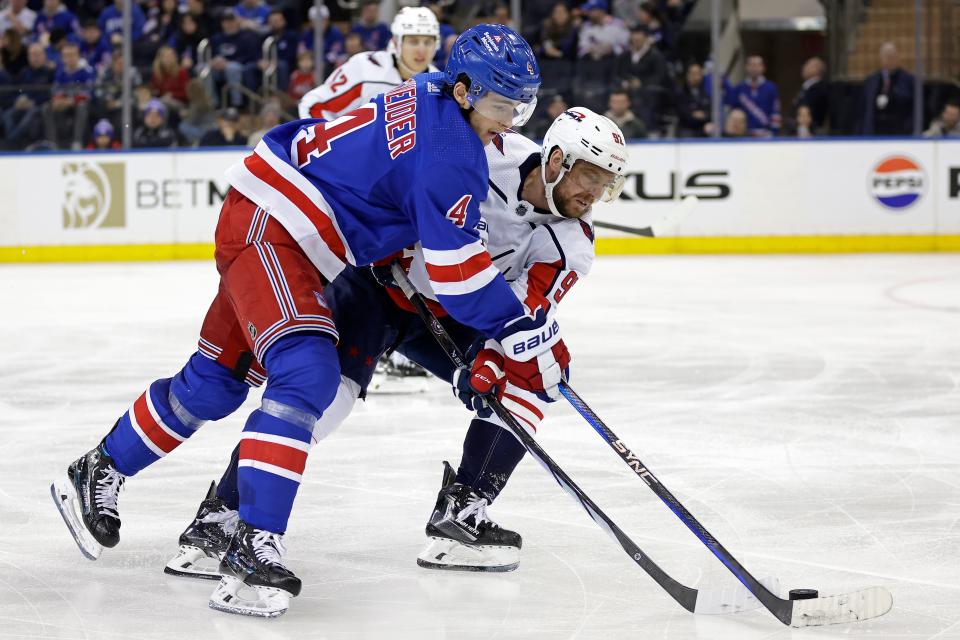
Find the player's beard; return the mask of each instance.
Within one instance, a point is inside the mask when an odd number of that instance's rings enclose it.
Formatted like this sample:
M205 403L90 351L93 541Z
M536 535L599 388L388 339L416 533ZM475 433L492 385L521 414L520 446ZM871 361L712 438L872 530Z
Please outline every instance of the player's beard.
M592 207L592 203L589 196L582 196L582 194L564 194L561 189L555 189L554 194L554 199L557 209L564 218L579 218L588 213ZM591 203L584 208L577 202L578 198Z

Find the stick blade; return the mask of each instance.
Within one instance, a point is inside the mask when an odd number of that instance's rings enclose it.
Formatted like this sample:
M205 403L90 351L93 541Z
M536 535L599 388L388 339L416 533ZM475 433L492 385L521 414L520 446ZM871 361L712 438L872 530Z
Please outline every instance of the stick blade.
M716 615L736 613L758 609L764 605L744 586L739 583L719 589L698 589L694 612L694 614ZM779 593L780 587L779 580L773 576L760 578L760 583L775 595Z
M801 627L856 622L878 617L885 614L892 608L893 598L889 591L881 587L873 587L847 594L802 600L794 600L790 626L799 628Z
M700 202L696 196L688 195L680 201L666 217L650 226L653 237L668 237L675 236L678 229L690 215Z

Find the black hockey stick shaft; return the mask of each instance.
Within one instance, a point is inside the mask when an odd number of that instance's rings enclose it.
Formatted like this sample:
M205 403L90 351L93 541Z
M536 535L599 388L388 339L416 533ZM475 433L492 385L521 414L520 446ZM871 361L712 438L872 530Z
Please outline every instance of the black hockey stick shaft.
M595 220L593 222L595 227L603 228L641 236L646 237L656 237L652 227L645 227L641 228L622 225Z
M771 592L743 567L689 511L659 480L599 417L567 383L561 382L560 387L561 393L620 457L668 507L766 608L783 623L789 625L792 617L793 605L791 601L780 598Z
M625 552L672 597L683 607L691 612L695 611L698 591L675 580L663 570L650 558L607 516L518 423L496 398L489 398L488 402L492 410L521 442L532 457L551 474L562 488L579 502L581 506L599 526L615 538ZM395 280L452 362L458 367L468 367L469 363L445 329L427 306L422 297L415 289L397 262L392 264L392 272Z

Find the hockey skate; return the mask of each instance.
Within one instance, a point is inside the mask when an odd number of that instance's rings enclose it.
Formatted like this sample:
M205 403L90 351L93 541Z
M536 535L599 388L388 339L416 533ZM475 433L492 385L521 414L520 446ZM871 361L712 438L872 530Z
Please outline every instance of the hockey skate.
M126 479L115 467L102 442L94 449L72 463L67 470L67 477L53 482L50 488L52 497L67 527L84 556L91 560L98 559L104 547L115 547L119 541L119 531L121 524L117 510L119 493Z
M426 527L427 545L417 559L417 564L423 568L450 570L494 572L512 571L518 567L522 539L518 533L503 528L489 519L486 513L487 499L477 494L468 486L453 482L456 475L449 463L444 462L444 481L434 510Z
M205 498L201 503L195 518L179 537L179 551L177 556L169 561L164 569L164 573L181 577L208 579L220 579L219 564L237 527L238 512L228 508L222 500L216 496L216 482L212 482Z
M289 605L289 598L298 595L301 589L301 581L282 563L282 557L285 552L280 534L254 528L240 520L219 567L221 577L220 582L209 600L209 606L214 609L236 614L265 617L276 617L285 613Z
M424 368L396 352L390 352L382 356L378 362L372 379L368 387L368 392L382 394L424 393L429 390L428 383L430 375Z

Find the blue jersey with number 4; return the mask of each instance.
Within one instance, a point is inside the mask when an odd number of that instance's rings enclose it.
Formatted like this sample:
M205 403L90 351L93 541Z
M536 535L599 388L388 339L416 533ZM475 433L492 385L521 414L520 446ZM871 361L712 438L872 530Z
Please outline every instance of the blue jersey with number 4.
M482 144L453 99L442 91L443 74L422 74L333 121L299 120L272 129L248 157L228 170L229 183L281 223L325 277L332 282L347 264L368 265L419 241L423 248L431 286L439 301L455 319L494 337L507 323L523 315L524 309L492 262L478 235L479 204L487 195L488 169Z

